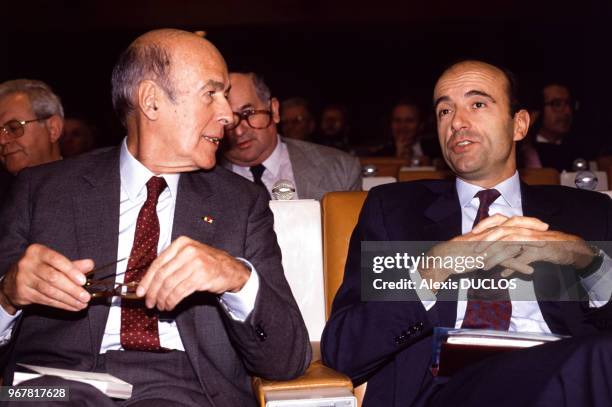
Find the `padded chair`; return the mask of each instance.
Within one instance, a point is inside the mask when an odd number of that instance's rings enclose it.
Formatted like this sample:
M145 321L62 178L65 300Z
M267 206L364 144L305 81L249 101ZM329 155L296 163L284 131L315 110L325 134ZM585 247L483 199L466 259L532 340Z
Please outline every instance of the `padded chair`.
M326 317L329 318L332 303L336 293L343 279L350 238L365 200L367 193L362 191L352 191L350 192L334 192L328 193L323 197L322 204L323 228L323 256L326 298ZM353 390L358 401L358 406L361 406L367 383L366 382Z
M334 395L348 397L352 396L353 388L351 379L323 365L320 361L319 341L326 319L326 296L324 288L320 202L313 200L293 200L291 201L270 201L270 207L274 215L274 227L282 254L282 259L285 275L307 327L313 351L313 362L304 375L291 381L274 381L257 378L253 379L253 388L261 407L265 407L267 401L276 398L309 399Z
M409 165L408 161L404 159L393 157L359 157L360 162L362 166L369 165L374 165L377 167L377 171L376 176L393 177L397 177L400 168L406 165Z
M408 170L400 171L398 177L399 182L419 180L426 179L454 179L454 175L451 171L433 170L418 170L412 169Z
M605 156L601 156L597 158L597 165L599 170L604 171L608 174L607 175L608 180L612 180L612 155L607 155Z
M397 182L396 177L386 176L375 176L371 177L362 177L362 191L368 191L372 188L380 185Z
M606 171L591 171L598 179L595 189L597 191L604 191L608 190L608 176ZM563 171L560 176L560 184L566 186L575 188L577 187L575 182L578 172L571 172Z
M532 185L560 185L560 174L556 169L552 168L528 168L526 169L520 169L519 173L521 180L527 184Z

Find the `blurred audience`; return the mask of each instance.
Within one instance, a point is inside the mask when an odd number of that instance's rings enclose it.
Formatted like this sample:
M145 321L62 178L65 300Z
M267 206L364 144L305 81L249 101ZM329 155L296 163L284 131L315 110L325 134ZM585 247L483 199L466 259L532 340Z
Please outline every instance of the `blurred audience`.
M337 104L329 104L322 110L319 131L314 137L314 141L318 144L329 146L349 152L351 150L350 129L348 117L348 110L345 106Z
M89 122L84 119L73 117L75 118L66 118L64 122L64 131L60 141L60 148L63 157L72 157L84 153L93 149L96 141L96 130Z
M309 140L311 139L316 128L315 120L307 100L298 97L288 99L282 102L280 109L281 128L284 136L288 138L300 140Z
M0 178L0 202L3 200L14 176L25 168L61 159L59 144L59 140L62 133L64 112L60 99L47 84L37 80L25 79L5 81L0 84L0 164L10 174L3 174Z
M542 87L537 106L530 111L530 117L534 122L530 130L530 135L520 148L522 166L528 168L550 167L559 170L572 170L572 164L576 158L586 158L577 134L572 134L575 111L578 106L572 95L568 86L558 83L550 83Z
M421 136L423 132L425 123L423 111L416 101L409 99L402 99L393 106L389 121L391 137L387 144L374 151L374 155L381 156L391 156L404 159L413 166L418 166L427 165L431 162L430 158L425 155L421 143Z
M270 90L260 77L253 73L230 73L231 87L228 98L234 114L234 122L226 128L223 146L224 166L236 173L264 187L271 193L274 186L279 180L288 180L296 187L295 199L321 199L325 193L332 191L353 190L361 190L361 169L357 159L339 150L299 140L283 138L278 134L277 125L280 120L278 100L271 96Z

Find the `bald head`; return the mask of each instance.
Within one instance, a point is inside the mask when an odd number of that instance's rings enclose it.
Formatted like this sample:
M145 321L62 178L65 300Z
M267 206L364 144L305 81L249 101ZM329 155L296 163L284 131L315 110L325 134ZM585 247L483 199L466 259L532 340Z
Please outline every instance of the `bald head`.
M513 89L511 76L501 69L486 63L477 61L465 61L449 67L436 83L434 91L434 100L439 140L444 158L449 166L457 176L475 185L490 188L513 176L516 170L516 154L515 143L525 137L529 126L529 116L526 110L513 111L513 103L510 89Z
M513 73L507 69L501 68L485 62L476 60L465 60L452 65L445 70L437 81L436 86L443 80L451 76L468 72L476 72L490 77L501 84L505 90L509 109L509 113L512 118L520 109L520 104L518 98L518 88L517 81ZM440 100L434 99L434 109Z
M135 108L136 93L139 83L145 80L152 80L162 89L171 100L175 100L177 91L173 73L177 61L181 61L190 56L196 50L205 52L213 63L224 60L214 45L202 37L190 32L174 29L160 29L147 32L139 37L121 54L112 74L112 99L114 108L120 119L125 125L127 117Z

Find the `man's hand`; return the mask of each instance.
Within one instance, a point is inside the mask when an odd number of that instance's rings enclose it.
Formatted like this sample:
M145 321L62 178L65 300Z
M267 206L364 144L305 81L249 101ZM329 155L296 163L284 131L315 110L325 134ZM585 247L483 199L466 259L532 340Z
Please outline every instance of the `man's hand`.
M528 265L537 261L544 261L560 265L569 265L579 268L585 267L592 261L593 255L592 251L583 239L577 236L557 231L548 230L548 225L535 218L518 216L510 218L506 218L501 215L496 215L481 222L470 232L476 234L481 241L476 248L476 252L481 253L487 252L486 270L500 264L507 268L501 273L502 277L507 277L516 272L527 274L533 273L533 267Z
M137 295L145 298L146 306L150 308L156 307L161 311L170 311L186 297L197 291L205 291L217 294L239 291L246 283L250 276L250 270L242 263L227 253L186 237L179 237L156 258L141 281L137 290Z
M470 257L475 258L482 255L486 252L485 269L490 269L498 265L504 266L510 274L515 271L529 274L533 272L533 268L523 261L517 261L516 257L522 253L526 246L536 250L546 243L529 236L548 230L548 225L535 218L523 217L515 217L509 218L501 214L497 214L484 219L468 233L456 237L446 242L442 242L432 248L428 254L430 256L449 257ZM422 278L430 279L435 282L441 282L457 272L451 269L440 269L435 268L421 270ZM515 241L509 238L513 233L520 234L521 240ZM476 267L470 269L466 268L463 272L473 271Z
M0 304L9 314L15 314L19 308L32 304L39 304L75 312L86 308L91 297L89 293L82 287L86 281L85 274L93 269L94 265L93 261L89 259L71 261L59 253L45 246L38 244L33 244L28 247L20 260L9 269L0 284Z

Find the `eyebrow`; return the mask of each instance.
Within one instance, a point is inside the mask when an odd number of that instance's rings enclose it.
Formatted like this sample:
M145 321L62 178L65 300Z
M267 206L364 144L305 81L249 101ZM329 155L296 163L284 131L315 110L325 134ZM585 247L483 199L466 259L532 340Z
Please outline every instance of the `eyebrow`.
M470 90L464 94L464 97L480 96L484 97L488 99L493 103L496 103L496 101L492 96L485 92L478 90ZM434 103L434 109L436 109L439 104L443 102L448 102L451 100L449 96L442 96L438 98L437 98Z
M470 90L463 96L467 97L476 96L480 96L484 97L488 99L493 103L496 103L496 101L492 96L485 92L478 90Z
M447 102L450 101L450 97L448 96L441 96L434 101L434 105L433 106L435 110L439 104L443 102Z
M242 105L239 109L240 111L251 108L252 110L254 107L254 105L250 103L249 103Z
M215 90L219 91L220 90L225 90L226 86L229 90L229 86L222 82L214 80L210 79L212 80L209 80L204 84L202 88L211 87Z

